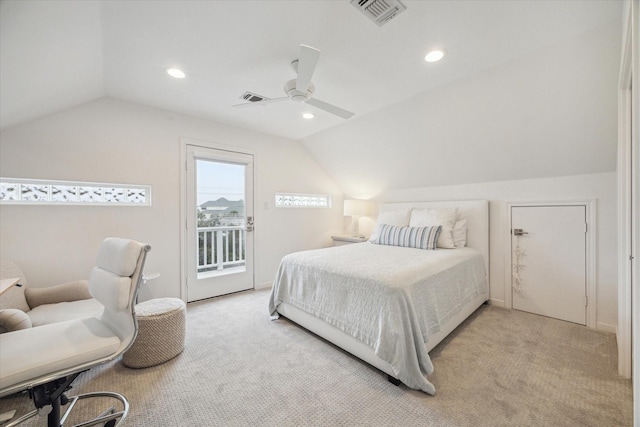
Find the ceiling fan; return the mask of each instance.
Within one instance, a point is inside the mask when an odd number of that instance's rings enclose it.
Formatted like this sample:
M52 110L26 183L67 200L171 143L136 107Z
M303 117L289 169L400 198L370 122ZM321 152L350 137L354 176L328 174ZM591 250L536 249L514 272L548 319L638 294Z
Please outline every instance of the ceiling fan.
M285 83L284 90L287 96L279 98L269 98L249 92L246 92L240 97L250 102L233 105L233 107L246 107L263 105L289 100L296 102L303 102L330 113L345 119L352 117L354 113L317 99L313 97L315 87L311 80L313 74L321 52L315 48L301 44L299 58L295 60L291 64L292 68L297 74L297 78L290 80Z

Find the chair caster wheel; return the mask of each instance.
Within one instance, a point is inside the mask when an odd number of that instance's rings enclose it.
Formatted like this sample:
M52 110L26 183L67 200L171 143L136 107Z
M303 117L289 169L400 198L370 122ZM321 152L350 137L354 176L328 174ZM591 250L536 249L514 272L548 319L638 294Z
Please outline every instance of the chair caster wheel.
M111 420L104 424L104 427L114 427L116 424L116 420Z

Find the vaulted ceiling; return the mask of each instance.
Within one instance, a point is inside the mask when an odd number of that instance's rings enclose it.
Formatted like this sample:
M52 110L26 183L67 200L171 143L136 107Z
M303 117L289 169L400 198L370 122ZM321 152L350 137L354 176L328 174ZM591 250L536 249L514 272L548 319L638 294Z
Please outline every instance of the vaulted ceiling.
M4 128L102 97L111 97L299 140L345 123L343 119L306 105L288 101L261 107L233 108L245 90L272 98L284 96L283 84L296 76L289 65L297 56L301 42L322 50L313 80L316 87L315 97L356 113L354 120L413 97L505 63L554 46L620 18L621 2L609 0L569 1L421 1L401 0L407 10L382 27L375 25L346 0L333 1L25 1L3 0L0 4L0 126ZM447 55L440 63L428 64L423 59L426 52L433 48L445 48ZM182 80L175 80L165 74L166 67L180 66L188 76ZM314 120L303 120L300 114L305 111L315 112Z

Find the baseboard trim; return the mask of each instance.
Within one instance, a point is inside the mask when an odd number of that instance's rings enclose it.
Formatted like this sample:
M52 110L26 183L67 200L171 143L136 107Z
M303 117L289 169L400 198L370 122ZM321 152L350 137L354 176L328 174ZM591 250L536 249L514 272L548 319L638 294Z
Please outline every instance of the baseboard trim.
M271 288L273 283L271 282L267 282L260 284L256 284L254 288L255 289L262 289Z
M600 330L606 332L613 333L617 335L617 326L613 325L605 324L607 323L598 322L596 328L598 330Z
M506 301L493 298L490 298L490 304L494 306L504 308L505 306L505 302Z

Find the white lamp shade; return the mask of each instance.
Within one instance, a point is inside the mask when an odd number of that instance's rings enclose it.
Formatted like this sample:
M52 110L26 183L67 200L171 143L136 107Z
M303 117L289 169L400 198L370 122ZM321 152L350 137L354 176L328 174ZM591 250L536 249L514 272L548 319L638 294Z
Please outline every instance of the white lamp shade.
M372 202L365 200L344 200L344 216L363 216L370 215L372 211Z

